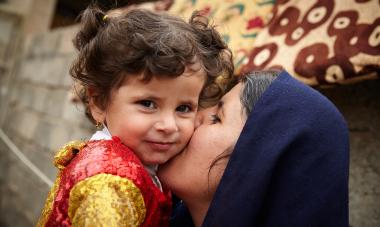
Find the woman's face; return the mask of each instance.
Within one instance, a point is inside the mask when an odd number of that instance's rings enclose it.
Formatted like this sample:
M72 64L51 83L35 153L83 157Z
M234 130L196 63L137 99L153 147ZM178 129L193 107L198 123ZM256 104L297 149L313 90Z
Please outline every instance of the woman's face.
M199 112L197 116L197 127L187 147L184 151L168 162L160 166L159 173L160 179L164 185L170 189L177 195L186 202L186 198L193 199L195 197L208 200L212 199L214 193L226 166L228 158L221 159L210 169L212 162L222 155L231 152L241 132L247 118L240 101L240 94L242 87L241 82L223 97L217 106L209 108Z

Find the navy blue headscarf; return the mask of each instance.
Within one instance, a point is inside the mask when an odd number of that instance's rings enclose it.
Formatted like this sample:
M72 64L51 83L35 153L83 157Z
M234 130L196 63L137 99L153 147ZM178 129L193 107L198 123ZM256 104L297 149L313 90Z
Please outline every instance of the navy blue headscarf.
M348 226L348 184L349 150L348 131L345 121L334 105L320 93L296 80L284 71L275 79L256 104L245 125L232 154L204 221L203 226L221 227L226 226L324 226ZM189 220L188 212L180 212L172 223L174 227L178 222L182 225Z

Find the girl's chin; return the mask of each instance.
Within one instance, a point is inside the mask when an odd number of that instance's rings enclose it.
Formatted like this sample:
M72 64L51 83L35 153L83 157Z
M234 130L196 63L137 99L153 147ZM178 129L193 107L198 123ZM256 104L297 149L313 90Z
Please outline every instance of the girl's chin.
M164 164L170 160L168 160L160 158L156 158L158 159L146 159L143 161L142 162L144 166L154 166L159 165L159 166L163 164Z

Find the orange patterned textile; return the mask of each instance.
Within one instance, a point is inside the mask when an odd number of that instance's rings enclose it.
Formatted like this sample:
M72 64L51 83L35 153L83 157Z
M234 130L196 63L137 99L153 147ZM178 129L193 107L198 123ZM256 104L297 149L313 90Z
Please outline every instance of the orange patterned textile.
M278 69L284 69L297 79L311 86L355 83L360 81L380 78L380 1L376 0L276 0L176 0L169 11L188 19L194 10L200 10L212 19L232 51L235 68L235 74L242 75L255 70Z
M272 9L274 4L274 0L190 0L176 0L169 10L173 14L181 16L187 20L191 15L194 10L200 10L202 14L213 20L212 21L216 28L230 48L234 56L235 74L239 74L241 67L248 62L250 50L254 47L254 42L256 37L268 21Z
M72 142L62 148L56 156L55 163L60 170L55 184L50 192L40 219L37 226L144 226L168 226L168 220L171 209L171 200L168 192L162 192L154 183L142 164L132 151L122 144L119 138L113 136L111 140L95 140L84 143Z
M363 80L379 78L380 70L380 1L376 0L314 0L310 1L296 0L278 0L274 6L272 18L267 26L258 34L253 49L250 54L248 63L242 67L242 72L274 68L283 68L296 78L309 85L336 84L342 84L351 83Z

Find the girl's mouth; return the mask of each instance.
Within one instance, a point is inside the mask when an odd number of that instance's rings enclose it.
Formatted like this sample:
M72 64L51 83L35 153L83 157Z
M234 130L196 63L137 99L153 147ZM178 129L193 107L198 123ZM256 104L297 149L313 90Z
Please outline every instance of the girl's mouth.
M161 151L166 151L170 149L171 149L174 144L174 142L162 142L150 141L146 141L149 146L154 150Z

